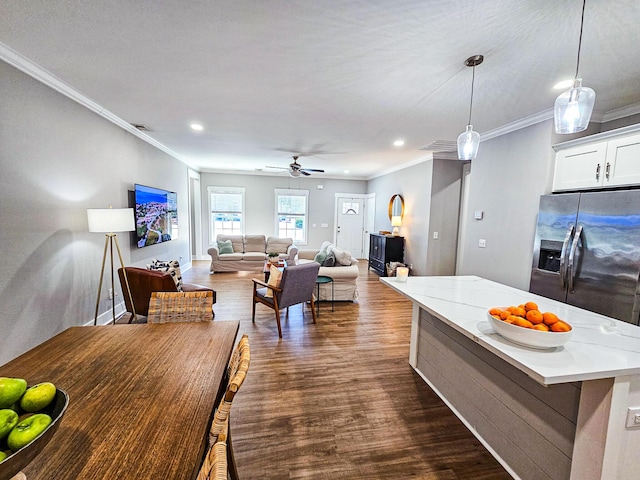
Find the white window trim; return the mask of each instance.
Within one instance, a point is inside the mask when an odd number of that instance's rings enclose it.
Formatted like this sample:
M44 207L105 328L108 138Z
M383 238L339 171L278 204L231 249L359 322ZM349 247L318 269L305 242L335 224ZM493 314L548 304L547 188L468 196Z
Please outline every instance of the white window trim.
M245 222L246 216L245 207L246 197L245 193L246 191L245 187L235 187L213 186L207 186L208 218L209 246L213 246L216 242L213 230L213 224L211 218L212 211L211 196L212 193L225 193L242 194L242 216L241 229L242 235L244 235L245 229Z
M297 246L308 244L309 234L309 190L280 189L274 189L275 214L274 217L274 235L279 236L278 219L278 195L295 196L306 196L305 207L305 229L304 233L305 237L305 242L300 242L294 241Z

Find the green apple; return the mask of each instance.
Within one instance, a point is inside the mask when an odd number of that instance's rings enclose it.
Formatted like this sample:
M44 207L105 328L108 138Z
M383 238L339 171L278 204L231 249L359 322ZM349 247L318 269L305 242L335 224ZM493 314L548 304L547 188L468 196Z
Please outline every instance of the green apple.
M32 386L26 389L20 400L20 407L27 412L37 412L48 406L53 400L56 394L56 388L54 384L50 382L44 382Z
M25 391L27 387L27 383L25 379L18 378L0 377L0 409L8 408L18 401Z
M6 452L2 451L0 451L0 463L9 456Z
M7 436L12 429L18 424L19 420L18 414L14 410L8 409L0 409L0 440Z
M44 432L51 423L52 419L49 415L41 413L33 415L18 423L10 432L7 438L7 445L14 452L27 445Z

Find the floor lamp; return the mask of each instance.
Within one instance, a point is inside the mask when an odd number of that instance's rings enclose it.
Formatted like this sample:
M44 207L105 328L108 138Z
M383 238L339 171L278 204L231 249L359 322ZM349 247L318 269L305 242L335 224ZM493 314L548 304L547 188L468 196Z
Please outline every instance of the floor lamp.
M133 208L123 208L115 209L111 208L105 209L87 209L88 225L90 232L99 233L105 233L105 241L101 272L100 276L94 320L94 325L97 325L99 306L107 252L108 249L110 254L111 284L111 297L113 322L115 325L115 304L114 275L113 244L115 244L120 263L123 270L127 293L131 301L133 320L137 320L132 297L117 238L116 232L127 232L135 230L135 224Z

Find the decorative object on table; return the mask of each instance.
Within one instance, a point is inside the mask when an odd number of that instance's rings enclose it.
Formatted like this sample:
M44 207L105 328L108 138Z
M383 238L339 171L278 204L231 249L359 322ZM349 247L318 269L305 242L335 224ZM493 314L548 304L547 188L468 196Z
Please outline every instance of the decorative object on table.
M116 232L129 232L135 230L134 212L132 208L124 208L114 209L110 207L107 209L87 209L88 226L89 232L101 233L105 233L105 242L96 305L94 320L94 325L97 325L97 320L99 311L99 307L107 250L109 247L110 259L111 281L111 292L112 320L115 325L115 301L113 251L113 244L115 244L122 269L124 264L118 242ZM124 277L127 293L132 299L128 281L125 273ZM132 304L132 309L133 319L136 319L135 307Z
M580 53L581 49L586 0L583 1L576 66L576 70L572 88L564 92L558 96L554 104L554 116L555 132L559 134L570 134L580 132L586 129L588 126L595 102L595 93L593 89L582 86L582 80L579 76Z
M394 235L398 235L399 233L399 228L402 224L401 217L399 216L393 216L391 220L391 224L393 228L392 233Z
M396 276L398 267L405 267L405 264L401 262L397 262L393 261L394 262L388 262L386 265L386 270L387 276L392 277Z
M396 270L396 277L398 282L405 283L407 282L409 271L408 267L404 266L398 266Z
M314 325L316 322L316 318L314 294L315 284L320 266L317 262L310 262L305 264L289 266L283 272L279 287L272 286L258 279L253 279L253 289L252 322L255 322L255 313L256 303L260 303L274 310L276 319L279 337L282 338L282 334L280 318L280 310L289 307L293 305L302 304L304 312L304 307L309 301ZM273 297L268 297L267 294L269 288L273 290Z
M57 388L53 402L43 410L51 417L51 422L45 430L36 438L25 446L16 451L0 462L0 479L5 480L11 479L23 469L27 467L34 458L39 455L55 433L66 410L69 402L69 397L64 390Z
M277 264L279 259L279 253L275 252L268 252L267 255L269 262L273 264Z
M190 322L213 321L213 291L195 291L193 292L152 292L148 310L147 323Z
M528 302L523 305L503 307L493 307L487 311L487 316L492 327L498 334L515 343L533 348L544 349L559 347L567 343L572 335L573 329L569 323L561 319L553 312L541 312L536 302Z
M457 143L459 160L472 160L476 158L480 141L480 137L478 133L474 131L471 122L475 74L475 67L481 64L484 58L483 55L475 55L466 59L465 64L468 67L472 67L472 76L471 93L468 124L465 131L458 136Z

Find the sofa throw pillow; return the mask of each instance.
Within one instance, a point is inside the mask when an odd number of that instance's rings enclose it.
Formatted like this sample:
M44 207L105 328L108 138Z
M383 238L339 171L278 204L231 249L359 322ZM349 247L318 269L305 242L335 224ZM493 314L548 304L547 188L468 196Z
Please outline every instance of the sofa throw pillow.
M152 270L160 271L169 273L174 281L176 285L177 291L181 292L183 283L180 268L179 261L175 260L167 261L152 259L151 264L147 265L147 269Z
M344 266L347 266L351 265L351 254L347 251L339 249L335 246L332 251L332 252L335 257L336 264Z
M321 245L320 250L318 251L322 252L329 253L328 247L331 245L332 245L332 243L328 241L324 241Z
M314 261L322 265L327 256L327 253L325 252L319 252L315 255L314 260Z
M222 254L229 254L234 253L232 242L229 238L228 240L220 241L217 242L218 246L219 253Z
M270 265L270 274L269 278L268 285L274 287L279 287L282 276L282 272L276 265ZM267 288L267 292L265 293L265 297L269 298L273 298L273 291L271 288Z
M323 267L333 267L335 264L335 256L332 251L331 253L327 254L326 258L325 259L322 264Z

